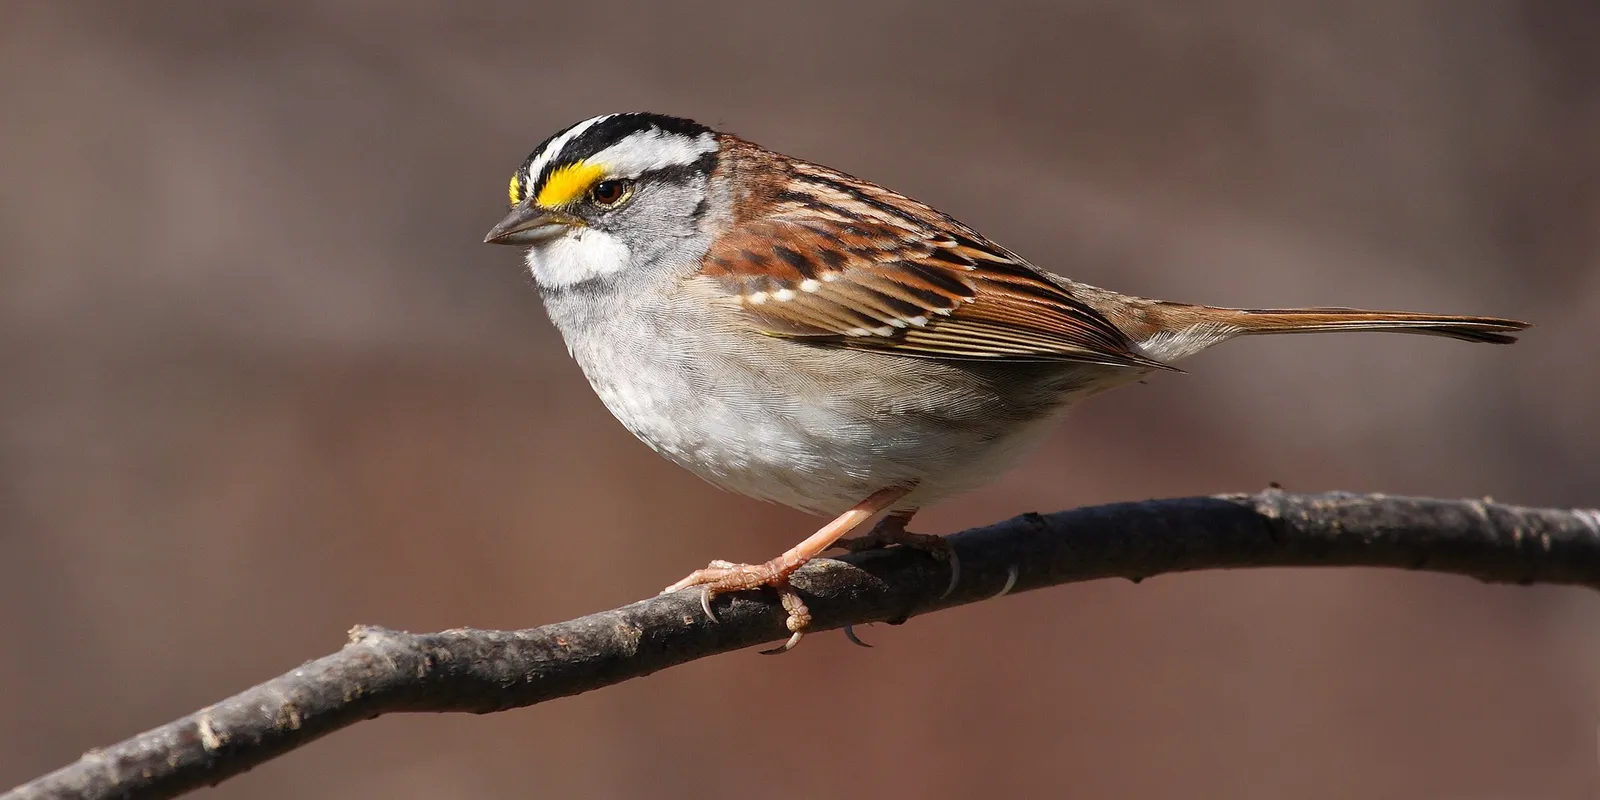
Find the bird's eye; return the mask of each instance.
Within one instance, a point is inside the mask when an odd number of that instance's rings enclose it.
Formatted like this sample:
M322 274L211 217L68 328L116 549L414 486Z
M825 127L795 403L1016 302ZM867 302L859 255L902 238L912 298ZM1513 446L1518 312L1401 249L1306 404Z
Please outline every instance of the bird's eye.
M621 180L604 180L595 184L590 191L590 200L601 207L614 207L621 204L631 193L631 186L629 182Z

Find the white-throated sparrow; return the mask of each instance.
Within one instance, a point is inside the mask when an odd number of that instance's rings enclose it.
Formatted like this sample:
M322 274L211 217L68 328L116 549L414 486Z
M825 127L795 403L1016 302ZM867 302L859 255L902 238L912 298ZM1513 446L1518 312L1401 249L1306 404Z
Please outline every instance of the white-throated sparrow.
M886 510L873 541L911 541L903 526L917 508L988 481L1021 457L1072 404L1244 334L1387 330L1507 344L1527 324L1508 319L1330 308L1243 310L1174 303L1127 296L1046 273L945 214L873 183L771 151L688 120L644 113L597 116L567 128L539 145L510 180L510 213L485 237L489 243L528 246L527 261L553 322L602 401L628 429L662 455L722 488L835 519L806 540L764 565L713 563L668 588L703 587L704 602L715 593L773 585L784 598L796 642L809 617L785 577L867 520Z

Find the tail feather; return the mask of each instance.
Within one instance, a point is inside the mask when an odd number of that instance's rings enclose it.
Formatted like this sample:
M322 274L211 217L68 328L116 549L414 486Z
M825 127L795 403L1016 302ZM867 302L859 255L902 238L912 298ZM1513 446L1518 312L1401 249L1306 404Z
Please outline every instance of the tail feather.
M1517 340L1514 334L1530 327L1529 323L1503 318L1430 314L1409 312L1375 311L1331 307L1326 308L1268 309L1213 309L1213 311L1231 311L1224 322L1238 327L1243 334L1265 334L1331 332L1395 332L1439 336L1474 342L1509 345Z

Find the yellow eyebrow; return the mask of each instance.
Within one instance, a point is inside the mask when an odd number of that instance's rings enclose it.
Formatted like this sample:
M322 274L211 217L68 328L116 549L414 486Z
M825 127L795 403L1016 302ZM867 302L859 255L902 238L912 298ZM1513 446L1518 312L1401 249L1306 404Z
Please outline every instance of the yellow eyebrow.
M545 208L554 208L566 205L578 199L594 185L605 173L605 169L600 166L580 161L555 169L539 191L536 204Z
M510 180L508 191L509 203L514 206L519 204L522 199L522 184L520 171L513 174Z

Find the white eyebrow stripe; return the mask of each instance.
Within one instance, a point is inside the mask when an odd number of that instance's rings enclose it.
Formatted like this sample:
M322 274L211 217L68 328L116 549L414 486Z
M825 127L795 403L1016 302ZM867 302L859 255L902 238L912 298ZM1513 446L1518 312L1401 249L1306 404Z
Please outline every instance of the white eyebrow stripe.
M576 124L553 139L534 159L529 165L527 182L530 188L538 183L541 172L555 156L559 154L571 141L596 124L618 115L613 113L597 116Z
M718 149L714 134L708 132L695 136L667 133L657 128L633 133L584 160L604 167L614 175L622 177L635 177L646 172L677 166L685 166Z

